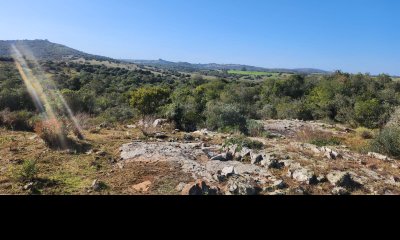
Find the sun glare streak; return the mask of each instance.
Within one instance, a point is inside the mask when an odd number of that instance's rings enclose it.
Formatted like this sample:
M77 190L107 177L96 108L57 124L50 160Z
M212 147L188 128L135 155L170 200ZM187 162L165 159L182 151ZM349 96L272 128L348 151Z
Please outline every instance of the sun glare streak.
M46 120L54 119L56 125L61 125L60 121L57 118L55 113L54 106L50 103L61 103L62 107L66 112L74 127L74 131L78 133L76 137L83 138L82 129L69 106L53 81L48 77L45 74L38 62L30 52L29 50L22 48L18 49L14 44L12 47L13 53L12 55L17 69L26 87L35 105L40 112L44 113ZM58 137L63 147L67 147L67 142L65 138L62 134L58 134ZM33 68L33 69L28 65L27 60L23 57L29 55Z
M45 80L46 80L46 82L53 91L49 91L49 93L53 99L58 99L61 103L64 109L67 113L69 118L74 126L74 129L78 131L79 135L79 136L83 138L83 130L75 116L73 112L60 92L53 80L47 76L46 75L37 60L29 49L22 47L21 50L23 53L31 59L34 65L37 70L36 72L40 79Z
M45 115L49 119L57 119L53 109L47 96L44 90L42 85L34 75L32 71L29 67L27 62L23 57L20 51L13 45L12 48L14 53L13 56L18 70L32 97L33 94L33 99L39 107L39 110L44 110Z
M41 112L45 112L45 109L39 98L39 97L32 84L28 79L21 65L18 61L15 61L16 66L18 71L26 86L28 90L28 92L33 100L34 103L37 109Z

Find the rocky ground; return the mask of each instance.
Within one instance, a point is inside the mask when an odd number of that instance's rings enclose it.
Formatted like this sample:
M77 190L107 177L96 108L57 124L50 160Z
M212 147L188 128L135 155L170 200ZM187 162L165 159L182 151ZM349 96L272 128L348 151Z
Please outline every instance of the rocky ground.
M159 120L151 124L140 123L136 125L120 126L112 128L104 126L85 132L86 140L82 144L88 148L80 152L51 150L32 132L14 132L0 128L0 194L97 194L152 195L318 195L369 195L400 194L400 162L379 154L366 152L361 150L366 141L353 130L342 126L323 123L285 120L262 122L270 137L250 138L251 140L261 142L263 147L253 149L233 144L225 144L236 135L223 134L202 130L190 134L171 129L165 121ZM30 159L36 162L37 173L33 179L21 181L19 178L24 161ZM320 136L341 139L340 144L324 143L309 141Z
M400 194L400 162L375 153L361 154L350 150L348 146L327 146L319 147L309 143L305 143L298 140L298 133L304 130L326 133L343 138L354 133L353 130L340 126L315 122L285 121L268 121L264 122L266 129L273 134L274 138L253 138L264 143L266 149L256 150L240 147L236 145L224 146L212 143L213 137L230 138L204 130L189 134L181 141L174 141L165 136L165 140L158 140L154 142L147 142L137 141L122 145L121 150L121 160L120 165L139 162L149 164L156 162L161 163L168 163L179 166L182 173L191 175L190 182L181 182L174 189L184 195L212 195L216 194L231 195L280 195L329 194L337 195L358 194ZM141 191L145 191L140 186L150 186L152 182L148 181L135 186Z

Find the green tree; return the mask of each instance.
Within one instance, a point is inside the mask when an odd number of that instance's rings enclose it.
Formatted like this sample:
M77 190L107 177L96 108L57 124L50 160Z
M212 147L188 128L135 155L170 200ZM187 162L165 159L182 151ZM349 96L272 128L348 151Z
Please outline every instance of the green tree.
M148 115L157 113L160 107L165 106L168 102L170 94L170 90L165 88L159 87L151 87L145 86L147 87L142 87L135 90L131 93L131 97L130 102L131 106L135 108L143 115Z
M355 104L354 111L355 109L355 115L356 119L362 126L370 128L375 128L379 126L379 120L382 113L381 105L380 104L379 100L375 99L371 99L364 101L358 100Z

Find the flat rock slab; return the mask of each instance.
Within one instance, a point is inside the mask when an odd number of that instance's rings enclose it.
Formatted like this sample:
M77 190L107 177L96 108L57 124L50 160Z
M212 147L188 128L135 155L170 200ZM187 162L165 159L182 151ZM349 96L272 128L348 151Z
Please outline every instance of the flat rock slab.
M201 144L191 143L174 143L160 142L154 143L135 142L123 145L121 148L121 157L124 162L147 161L169 161L179 163L181 166L183 171L187 173L191 173L195 179L204 179L211 182L215 181L214 175L221 173L223 169L231 167L235 168L235 174L245 176L254 176L255 179L265 178L269 178L271 175L268 169L258 166L235 161L197 161L202 157L206 157L206 153L201 148Z

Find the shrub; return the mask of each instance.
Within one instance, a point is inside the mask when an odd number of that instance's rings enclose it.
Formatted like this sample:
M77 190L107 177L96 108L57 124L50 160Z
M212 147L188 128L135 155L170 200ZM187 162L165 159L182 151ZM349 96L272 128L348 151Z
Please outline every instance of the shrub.
M167 104L169 97L170 93L169 89L164 88L160 87L143 87L135 90L131 93L131 97L130 102L131 106L139 110L142 115L146 115L155 114L158 112L159 108Z
M246 147L247 148L255 150L260 150L264 148L264 144L258 141L255 141L250 139L243 136L238 136L240 137L235 137L227 139L224 143L223 146L224 147L235 145L237 145L239 151L244 148Z
M35 125L34 130L37 135L42 139L43 139L47 146L51 148L59 149L63 149L67 147L67 139L68 133L63 123L59 121L56 119L50 119L52 120L48 120L38 121Z
M372 130L365 128L361 127L357 129L356 130L357 133L361 138L366 139L373 139L375 134L374 133Z
M379 153L392 156L393 157L399 158L400 156L400 128L390 127L388 128L384 128L375 139L371 142L370 147L370 151Z
M275 119L277 116L277 112L275 107L273 106L275 105L267 104L262 109L258 111L258 115L260 118L265 120L270 119Z
M0 125L2 125L9 129L13 130L22 131L32 131L33 129L33 114L29 112L24 110L15 112L11 112L7 109L0 112Z
M107 109L99 115L103 120L104 118L104 122L109 123L123 122L129 120L130 120L135 117L135 114L133 109L131 109L127 106L119 106L121 107L116 107Z
M356 119L362 126L370 128L375 128L379 126L379 123L382 112L382 108L380 102L376 99L370 99L372 100L364 101L357 101L354 108L355 113L355 117Z
M20 168L16 169L16 170L14 173L16 180L20 181L21 182L28 182L32 181L36 178L38 171L36 161L30 160L26 160L22 165Z
M242 133L247 133L247 128L246 126L247 120L240 112L235 105L229 104L215 104L215 102L210 102L207 107L206 114L206 122L207 128L213 130L217 130L223 132L233 132L238 131Z
M169 120L174 122L176 127L177 128L181 130L188 131L194 131L196 130L198 125L202 122L202 116L196 112L196 110L194 106L188 103L186 104L177 104L173 103L164 108L164 114Z
M252 137L264 137L268 138L270 134L269 133L269 132L265 130L265 128L263 124L255 120L249 120L248 119L247 124L248 135Z

